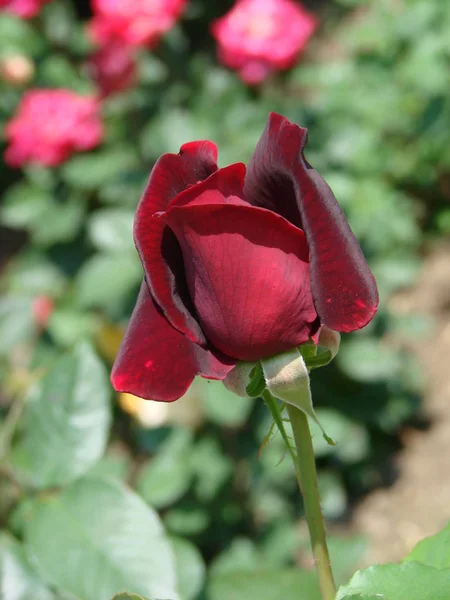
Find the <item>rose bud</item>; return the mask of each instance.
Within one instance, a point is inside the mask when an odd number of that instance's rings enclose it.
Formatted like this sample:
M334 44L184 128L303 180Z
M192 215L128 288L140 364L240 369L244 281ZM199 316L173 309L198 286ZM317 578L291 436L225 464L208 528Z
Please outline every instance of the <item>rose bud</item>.
M321 325L342 333L363 328L374 316L378 303L377 286L359 246L330 188L304 157L308 131L272 112L247 168L240 162L218 170L216 146L209 140L184 144L178 154L164 154L154 167L136 213L134 232L137 249L144 267L145 275L133 314L112 370L112 382L116 390L155 400L173 401L184 394L197 374L207 378L223 380L239 361L256 362L293 349L312 339L317 345Z
M11 54L13 55L5 56L0 59L0 77L8 83L14 86L22 86L27 83L33 78L35 70L33 62L28 57L18 54Z
M211 30L218 44L218 58L226 66L237 71L242 80L250 85L259 84L273 72L292 68L307 45L318 24L317 20L300 4L291 0L238 0L232 9L221 18L213 22Z

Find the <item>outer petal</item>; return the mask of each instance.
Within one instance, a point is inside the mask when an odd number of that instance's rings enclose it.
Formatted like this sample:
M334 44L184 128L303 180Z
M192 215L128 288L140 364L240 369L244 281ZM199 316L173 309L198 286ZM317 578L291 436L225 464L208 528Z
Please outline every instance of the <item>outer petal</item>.
M159 211L165 210L170 202L176 195L197 182L202 181L217 170L217 148L215 144L209 141L198 141L184 144L178 154L165 154L161 156L152 169L150 176L137 210L137 222L135 234L138 239L140 232L145 236L145 231L140 230L140 221Z
M214 196L218 199L218 203L222 203L223 199L231 196L243 199L244 194L243 191L246 169L244 163L235 163L224 168L218 170L205 180L179 194L171 203L168 207L182 206L205 203L215 203L212 199ZM242 200L245 204L250 205L243 200Z
M172 232L158 216L149 214L139 207L135 223L135 230L136 242L146 274L147 282L153 296L169 321L174 327L186 335L196 343L206 346L207 342L196 318L195 311L186 286L183 267L183 259L179 245ZM209 202L211 194L222 198L234 194L242 194L245 171L245 165L237 164L224 169L218 170L205 180L192 186L176 196L172 203L185 204L194 202L197 198L201 199L207 192ZM151 188L150 183L147 189Z
M234 365L233 361L227 359L221 360L210 352L194 344L169 324L155 304L144 281L143 283L127 330L111 373L111 380L116 391L131 393L143 398L170 402L180 398L187 390L197 374L213 379L224 379Z
M203 331L214 346L226 355L245 361L257 360L291 348L306 341L319 327L310 291L308 252L303 232L275 213L245 205L238 199L236 205L231 197L230 203L202 205L172 206L166 213L167 222L175 232L183 251L187 281Z
M348 224L330 188L318 173L308 164L303 155L307 140L307 130L301 128L279 115L272 113L248 167L244 189L247 198L252 204L269 208L289 219L293 223L302 227L306 234L310 254L311 270L311 287L316 309L323 323L334 330L346 332L362 328L373 318L378 305L378 294L376 284L357 241Z
M135 243L143 265L149 287L156 301L162 308L170 323L197 343L205 344L206 340L196 320L193 307L186 288L182 268L182 258L180 249L173 235L160 220L153 217L156 212L165 210L174 197L187 188L206 178L217 170L217 146L208 140L184 144L181 148L179 154L165 154L156 163L151 173L146 187L137 209L134 225L134 233Z

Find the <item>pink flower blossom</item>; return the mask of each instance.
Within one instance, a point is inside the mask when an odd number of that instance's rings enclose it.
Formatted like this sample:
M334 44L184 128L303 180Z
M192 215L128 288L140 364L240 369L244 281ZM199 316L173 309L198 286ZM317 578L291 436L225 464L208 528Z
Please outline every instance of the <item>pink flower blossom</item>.
M105 97L115 93L123 91L133 86L136 80L136 65L134 56L128 47L121 44L107 44L95 52L90 58L88 62L88 66L92 77L99 87L102 97Z
M212 33L218 43L218 59L225 65L238 71L241 78L248 84L258 84L274 71L287 69L293 66L317 27L317 20L298 3L291 0L238 0L234 7L224 16L212 23Z
M37 15L40 10L41 6L50 0L0 0L0 12L3 11L9 12L23 18L28 19L33 17Z
M157 44L161 36L172 28L182 12L186 4L186 0L92 0L92 4L94 15L89 27L90 33L94 41L101 44L116 41L135 46L144 46L151 48Z
M81 96L69 90L61 89L48 90L42 89L35 89L27 92L23 96L16 115L6 124L5 133L9 143L5 153L5 162L11 166L21 166L28 163L36 163L46 166L55 166L67 160L73 152L91 149L100 143L103 133L103 127L99 115L99 103L94 97Z

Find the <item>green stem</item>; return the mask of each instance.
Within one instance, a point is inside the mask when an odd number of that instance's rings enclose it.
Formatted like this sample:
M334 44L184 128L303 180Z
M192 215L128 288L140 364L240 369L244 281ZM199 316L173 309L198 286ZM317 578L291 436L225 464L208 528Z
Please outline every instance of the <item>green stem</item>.
M288 412L292 427L297 451L296 466L296 472L304 502L306 516L319 584L323 600L335 600L336 590L332 573L326 538L325 527L320 502L314 453L307 415L302 411L291 405L287 405Z

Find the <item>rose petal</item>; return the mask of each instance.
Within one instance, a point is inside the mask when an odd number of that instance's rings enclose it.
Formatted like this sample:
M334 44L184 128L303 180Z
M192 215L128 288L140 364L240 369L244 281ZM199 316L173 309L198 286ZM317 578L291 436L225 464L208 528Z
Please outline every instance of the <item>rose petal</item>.
M375 281L357 241L348 224L345 217L330 188L318 173L308 164L303 155L307 140L307 130L299 127L278 114L272 113L248 167L244 189L247 200L252 204L269 208L284 216L305 231L309 248L311 267L311 287L316 309L323 323L334 330L346 332L362 328L373 318L378 305L378 294Z
M224 168L218 170L206 179L198 184L187 189L179 194L171 203L169 207L209 203L207 204L222 203L227 198L231 196L241 198L243 204L249 205L243 199L243 189L246 171L246 166L242 163L235 163Z
M179 154L163 154L155 164L150 174L148 182L141 199L137 211L138 220L144 220L148 215L165 209L173 198L179 193L188 188L189 186L204 180L217 170L217 146L208 140L187 143L181 146Z
M217 148L215 144L209 141L199 141L188 143L181 146L179 154L163 154L152 169L147 185L139 204L136 216L135 236L138 244L140 241L140 235L145 236L145 222L148 217L156 212L164 210L175 196L192 185L205 179L217 170Z
M153 296L169 321L174 327L186 335L195 343L206 346L207 342L195 315L195 311L186 286L183 265L183 259L179 245L172 232L160 217L159 214L145 219L145 234L140 236L139 250L146 274L147 283ZM245 166L241 164L236 164L216 171L204 181L192 186L175 197L170 206L214 201L218 202L233 194L242 194L245 171ZM137 226L141 227L141 220Z
M131 393L142 398L169 402L180 398L187 390L197 374L213 379L224 379L234 365L233 361L216 357L210 352L191 342L169 324L155 304L144 281L140 290L137 302L112 370L111 379L115 391Z
M256 360L291 348L306 341L318 329L318 321L310 292L308 252L304 233L280 216L267 210L238 204L170 206L165 218L179 240L183 253L188 286L196 307L200 325L213 346L225 354L240 360Z
M142 262L151 293L173 326L187 335L192 341L206 345L206 340L196 320L183 275L181 251L173 235L154 214L165 209L177 194L207 177L217 170L217 147L209 140L184 144L181 148L179 154L165 154L155 164L137 210L134 225L134 235L136 246Z

